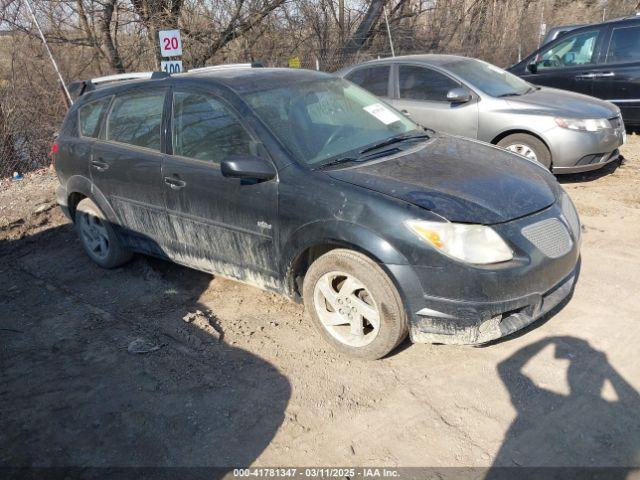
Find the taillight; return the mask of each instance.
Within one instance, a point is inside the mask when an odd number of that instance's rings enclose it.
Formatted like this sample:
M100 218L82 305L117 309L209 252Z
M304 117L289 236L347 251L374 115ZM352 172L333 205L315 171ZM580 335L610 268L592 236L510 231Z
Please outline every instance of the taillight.
M55 156L58 152L59 147L58 146L57 142L56 142L52 144L50 152L50 156L53 162L55 162L56 159Z

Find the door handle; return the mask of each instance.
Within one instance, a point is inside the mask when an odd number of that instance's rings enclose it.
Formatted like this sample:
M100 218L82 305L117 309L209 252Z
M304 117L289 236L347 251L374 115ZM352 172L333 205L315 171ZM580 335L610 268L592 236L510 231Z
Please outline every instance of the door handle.
M178 190L183 188L186 186L186 182L182 180L172 177L164 177L164 181L170 188L174 190Z
M108 163L101 159L93 159L90 161L90 165L97 170L102 172L103 171L107 170L109 168L109 164Z
M401 110L401 113L406 116L409 117L411 116L410 111L409 113L406 109L402 109L404 110Z

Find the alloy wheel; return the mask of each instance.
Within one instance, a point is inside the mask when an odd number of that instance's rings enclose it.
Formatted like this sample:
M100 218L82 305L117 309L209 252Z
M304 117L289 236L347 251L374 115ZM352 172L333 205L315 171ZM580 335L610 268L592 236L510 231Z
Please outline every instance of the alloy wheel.
M81 238L88 250L99 259L103 259L107 257L109 253L109 249L110 245L108 232L102 220L96 216L86 212L79 212L79 222Z
M336 339L342 343L351 347L360 347L365 346L372 342L378 334L380 327L380 313L375 301L365 285L353 275L337 271L324 274L317 282L314 289L314 306L323 327Z
M538 161L537 155L535 151L529 146L525 144L516 143L516 144L509 145L504 148L509 151L510 151L535 161Z

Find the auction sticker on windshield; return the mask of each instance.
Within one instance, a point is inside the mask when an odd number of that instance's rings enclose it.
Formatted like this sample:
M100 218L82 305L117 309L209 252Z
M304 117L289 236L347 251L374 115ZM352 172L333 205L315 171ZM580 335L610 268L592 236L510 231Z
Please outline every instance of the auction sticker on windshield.
M401 119L392 111L387 108L383 105L379 103L376 103L362 108L372 115L377 119L386 125L393 123Z

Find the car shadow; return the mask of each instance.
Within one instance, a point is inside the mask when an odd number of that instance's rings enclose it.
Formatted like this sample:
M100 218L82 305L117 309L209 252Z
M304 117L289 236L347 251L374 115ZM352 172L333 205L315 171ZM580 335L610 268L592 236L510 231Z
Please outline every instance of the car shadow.
M636 470L640 464L640 403L640 395L611 365L604 353L593 348L587 341L571 336L557 336L545 338L522 348L497 365L498 374L507 389L517 416L509 428L486 479L516 478L526 474L526 478L626 478L630 471ZM523 372L529 361L547 347L551 347L555 358L567 363L567 392L558 392L536 383ZM574 467L582 470L568 470L543 468L516 471L507 467ZM600 474L596 466L604 469Z
M0 470L10 478L11 468L54 467L75 469L69 478L86 473L100 477L141 478L144 468L156 469L153 478L217 478L230 469L251 465L271 442L282 423L291 392L290 382L273 365L249 352L226 343L219 320L198 301L213 277L165 261L139 256L121 269L101 270L86 257L71 225L67 223L17 240L0 240L0 399ZM32 470L19 470L21 479Z

